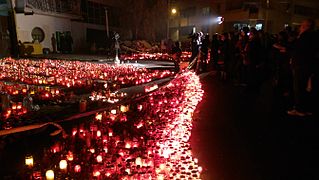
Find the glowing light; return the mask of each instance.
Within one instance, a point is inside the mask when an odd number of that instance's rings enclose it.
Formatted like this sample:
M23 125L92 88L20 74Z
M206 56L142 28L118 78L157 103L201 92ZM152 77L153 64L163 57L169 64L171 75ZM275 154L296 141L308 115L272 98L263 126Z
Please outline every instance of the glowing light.
M97 137L101 137L101 133L102 134L100 130L98 130L97 133Z
M108 136L111 137L113 136L113 131L111 130L109 130Z
M81 166L80 165L76 165L74 168L74 171L78 173L81 172Z
M66 170L67 168L67 161L65 160L61 160L59 163L59 168L62 170Z
M96 158L97 162L100 163L104 160L103 159L101 155L98 155Z
M131 144L130 143L126 143L125 147L126 149L130 149L131 148Z
M67 160L69 161L73 161L74 157L73 158L73 154L70 150L67 155Z
M96 177L100 176L101 175L100 171L97 171L97 170L93 172L93 176Z
M70 160L69 154L78 148L82 149L69 164L74 170L73 172L62 174L71 179L81 174L75 174L80 168L83 163L82 172L87 172L96 179L111 179L116 177L118 179L156 179L200 179L200 174L203 170L198 164L198 159L193 157L189 140L191 136L193 121L192 117L195 111L197 105L201 100L203 93L198 76L192 72L183 72L175 77L168 85L161 88L136 101L136 104L130 104L130 107L138 107L129 109L127 114L123 112L114 114L108 111L97 114L91 118L89 122L72 129L72 136L68 136L60 145L61 154L54 154L50 150L48 153L57 158L66 156L66 160ZM107 121L111 117L122 120L120 121ZM78 138L83 142L80 147L76 144ZM125 126L127 122L133 122L129 126ZM148 81L146 74L142 79ZM133 118L129 113L138 115ZM116 79L121 80L120 75ZM149 168L151 171L144 171ZM128 117L125 121L123 117ZM69 145L64 143L74 143Z
M46 180L54 180L54 171L52 170L47 170L46 173Z
M95 119L101 121L102 119L102 114L96 114Z
M158 89L158 85L156 84L155 84L151 86L145 86L145 92L151 92L157 89Z
M141 122L136 126L137 128L138 129L142 127L143 127L143 123Z
M118 110L115 109L111 110L111 114L116 115L117 111Z
M137 157L135 161L136 166L142 166L142 161L141 157Z
M127 112L129 110L129 106L127 106L121 105L120 107L120 111L123 112Z
M199 172L202 172L203 168L202 170L202 167L199 166L198 169Z
M34 159L33 161L33 156L29 155L31 156L26 156L25 159L25 165L31 168L32 166L33 168Z
M171 11L172 14L176 14L177 13L177 9L176 8L172 8Z

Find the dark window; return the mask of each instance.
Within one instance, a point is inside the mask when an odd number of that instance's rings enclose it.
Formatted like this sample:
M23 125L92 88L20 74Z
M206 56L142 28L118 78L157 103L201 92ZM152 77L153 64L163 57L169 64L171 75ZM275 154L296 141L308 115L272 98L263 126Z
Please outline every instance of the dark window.
M205 16L209 16L211 13L211 8L209 7L206 7L202 8L202 15Z
M228 10L235 10L242 9L243 5L243 2L234 1L232 0L233 1L228 1L227 0L225 9Z
M188 8L181 10L181 14L180 12L181 17L182 17L186 18L191 17L196 15L196 7L191 7L189 8Z
M191 34L192 34L193 28L193 26L187 26L185 27L181 27L180 30L180 36L187 36Z
M26 4L31 6L36 9L46 12L64 13L68 13L75 12L73 8L77 8L76 7L78 4L79 3L73 0L26 0ZM77 11L76 13L78 13Z
M106 6L99 3L92 2L88 2L86 7L83 4L82 8L82 12L83 16L84 17L86 22L94 24L99 24L104 25L106 22L106 15L105 11L107 8L108 15L108 19L109 25L115 27L119 27L120 24L119 19L120 15L120 11L119 8L113 7L106 7Z
M319 16L319 10L317 9L313 9L315 8L308 7L297 5L295 5L295 9L294 10L295 14L306 16L309 16L314 17Z

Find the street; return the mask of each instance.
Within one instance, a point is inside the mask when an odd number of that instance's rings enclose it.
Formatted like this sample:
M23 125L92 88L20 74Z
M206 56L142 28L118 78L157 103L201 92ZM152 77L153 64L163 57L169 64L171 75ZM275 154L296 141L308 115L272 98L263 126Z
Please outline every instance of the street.
M195 114L195 120L191 141L194 156L198 158L200 163L203 167L203 179L231 180L288 179L305 179L310 180L319 178L318 170L319 166L317 162L318 151L319 123L317 117L301 118L295 118L289 117L285 114L284 103L278 99L274 100L274 94L270 82L265 82L259 95L255 96L248 94L243 91L244 87L236 87L229 83L219 81L216 77L209 75L202 80L203 86L205 93L202 101L197 108L197 114Z

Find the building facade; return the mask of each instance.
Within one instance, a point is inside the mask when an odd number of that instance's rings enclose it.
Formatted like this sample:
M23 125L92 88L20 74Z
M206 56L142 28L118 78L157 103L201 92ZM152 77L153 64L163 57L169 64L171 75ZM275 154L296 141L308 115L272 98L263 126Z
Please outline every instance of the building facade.
M206 33L212 33L216 31L221 27L217 19L220 16L218 8L219 8L217 1L201 0L197 1L193 1L189 0L179 1L175 0L170 2L169 9L176 9L176 14L169 13L169 33L170 31L169 37L174 40L178 40L182 41L187 40L188 36L193 33L199 31Z
M121 30L118 18L120 11L121 3L117 1L89 0L13 0L13 6L15 10L15 19L17 35L18 40L22 42L33 42L37 41L41 44L43 48L47 48L53 51L52 42L52 36L55 36L58 51L61 45L60 38L65 34L70 34L73 40L73 52L79 53L80 52L84 53L89 51L93 44L98 48L104 48L109 36L110 38L112 30L113 31Z
M309 18L318 19L319 17L319 4L317 0L283 0L279 1L273 0L239 0L235 1L231 0L224 0L221 4L221 13L226 21L223 24L223 31L230 31L239 29L245 26L254 27L265 31L271 33L277 33L282 30L287 26L291 26L294 30L298 28L302 20Z
M212 34L217 32L230 31L242 28L244 26L255 27L271 33L277 33L286 26L298 27L303 19L308 18L313 18L318 20L319 4L316 0L283 0L279 1L271 0L182 0L151 1L147 0L128 0L124 1L112 0L6 0L0 0L1 45L0 55L5 55L14 48L10 48L12 44L17 43L17 41L26 42L39 42L43 48L47 48L53 51L51 37L54 35L57 41L58 51L60 46L60 38L62 34L71 34L73 41L73 52L78 53L89 52L92 47L104 49L108 45L113 32L118 32L121 36L121 40L144 39L154 41L158 41L162 39L169 38L180 41L187 40L189 35L196 31ZM172 13L171 9L175 9L175 13ZM14 37L16 31L16 37Z
M169 37L175 40L183 40L193 31L202 31L211 34L218 32L218 33L238 30L245 26L254 27L259 30L263 30L270 33L277 33L282 30L287 26L291 26L293 29L297 29L302 21L303 20L309 18L314 18L319 26L319 5L318 0L279 0L281 1L273 0L213 0L215 1L205 0L194 1L188 0L170 0L170 9L175 8L177 9L176 14L169 14Z

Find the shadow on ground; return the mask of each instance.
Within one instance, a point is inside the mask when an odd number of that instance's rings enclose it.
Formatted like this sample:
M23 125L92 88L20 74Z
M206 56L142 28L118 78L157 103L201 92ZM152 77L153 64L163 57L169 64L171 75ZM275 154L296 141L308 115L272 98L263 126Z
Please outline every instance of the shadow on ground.
M260 93L256 95L247 94L242 87L236 87L229 83L221 82L212 76L207 76L202 80L205 93L203 100L199 105L195 114L195 121L191 139L194 157L198 157L200 163L203 167L203 180L264 180L305 179L310 180L315 179L319 179L319 165L317 157L319 150L317 141L319 137L319 125L318 116L309 118L293 118L286 116L285 111L284 102L277 98L274 94L270 82L266 82L262 87Z

